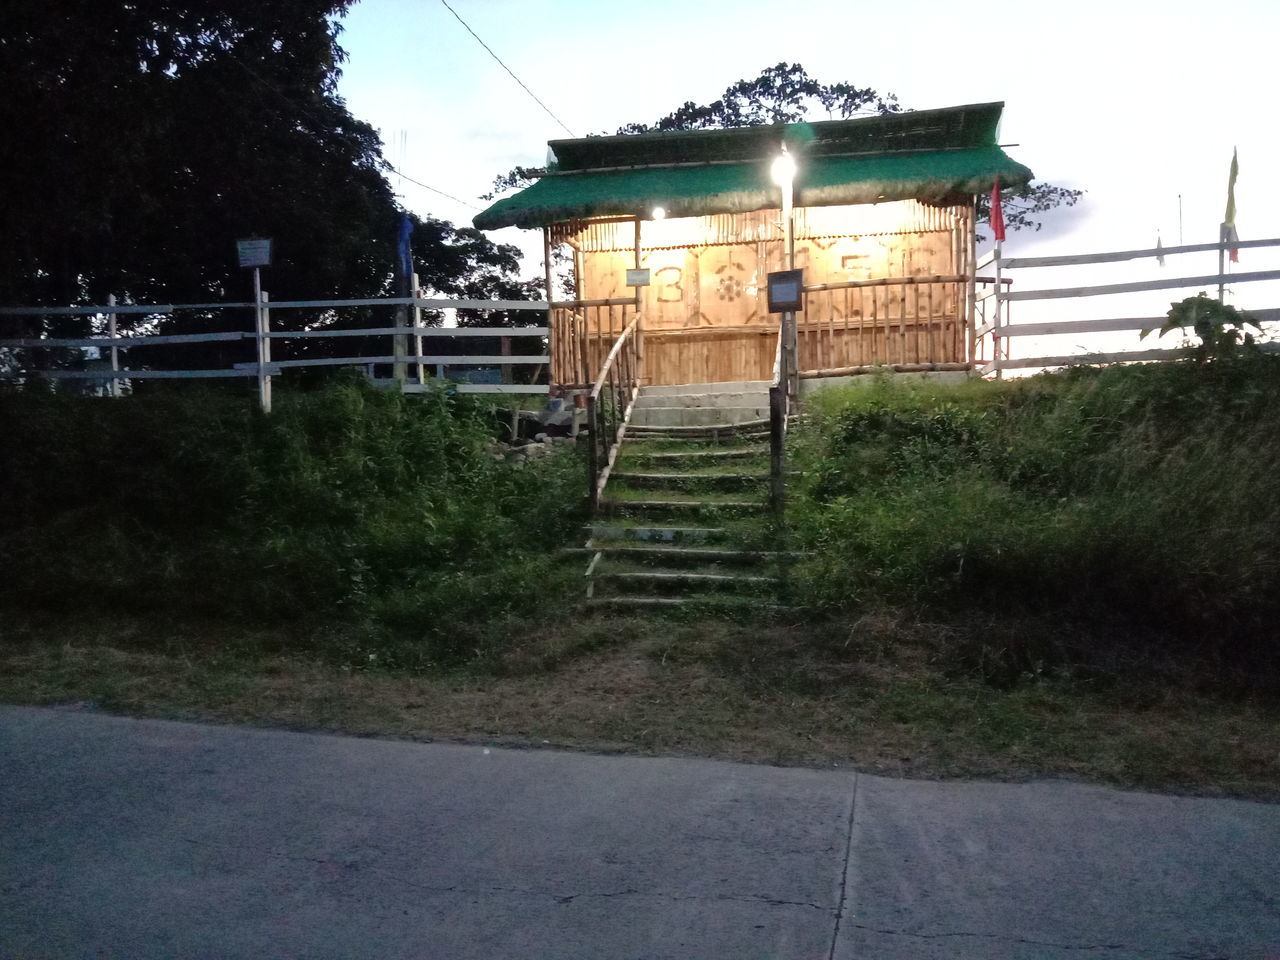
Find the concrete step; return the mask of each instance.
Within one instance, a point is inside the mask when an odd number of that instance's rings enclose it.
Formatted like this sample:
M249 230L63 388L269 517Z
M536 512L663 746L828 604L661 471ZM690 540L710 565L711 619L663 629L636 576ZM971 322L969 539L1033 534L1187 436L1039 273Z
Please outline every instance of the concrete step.
M718 393L762 393L767 397L772 381L742 381L678 384L672 385L654 385L642 387L639 396L677 396L693 394Z
M679 425L669 425L637 424L633 422L627 429L626 440L653 437L677 439L714 439L740 437L755 439L761 436L768 436L770 421L767 417L730 424L696 425L689 426Z
M598 588L602 586L629 594L644 593L654 594L685 593L701 590L724 591L739 591L758 590L776 587L781 581L777 578L763 575L723 572L694 572L678 570L635 570L617 571L598 568L592 576Z
M666 428L644 427L628 429L625 448L628 456L643 454L650 450L657 452L695 452L700 449L699 445L711 447L739 446L745 443L767 443L769 435L767 426L748 425L744 428Z
M701 615L705 612L757 616L766 612L786 612L789 608L781 604L762 602L756 599L721 593L692 596L648 596L620 595L590 598L584 601L584 607L603 611L612 610L639 609L664 610L674 613L690 611Z
M642 407L638 403L632 414L630 429L639 426L666 427L706 427L738 424L768 419L770 411L767 402L762 405L734 406L651 406Z
M725 473L656 472L621 471L615 470L610 476L610 482L622 483L634 488L655 489L714 490L747 490L768 482L769 474Z
M721 539L726 535L726 529L719 527L697 527L666 525L637 525L604 522L589 524L584 527L584 532L589 538L601 540L665 543L706 543Z
M726 391L710 393L638 395L635 405L635 410L671 407L698 408L750 407L769 409L769 396L767 392Z
M568 555L593 555L600 552L606 559L630 562L645 563L659 562L668 563L726 564L747 566L775 562L784 562L801 557L800 553L781 551L759 551L687 546L663 546L605 545L598 544L590 546L565 548L562 552Z
M762 512L768 508L764 501L728 500L668 499L605 499L600 501L601 511L610 516L650 516L656 513L679 516L704 513L738 515Z
M699 467L769 457L770 449L766 443L725 449L674 451L646 451L643 446L638 449L624 446L621 455L628 466L661 468L672 467Z

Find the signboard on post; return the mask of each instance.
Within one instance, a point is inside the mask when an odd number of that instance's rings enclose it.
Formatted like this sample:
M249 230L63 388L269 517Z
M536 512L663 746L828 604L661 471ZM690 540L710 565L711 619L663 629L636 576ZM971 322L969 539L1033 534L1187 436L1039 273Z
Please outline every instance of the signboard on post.
M255 332L260 406L268 414L271 409L271 380L268 368L270 361L270 341L267 336L269 323L268 312L264 303L266 297L261 288L261 267L271 265L272 240L264 238L248 238L236 241L239 267L253 269L253 306L255 318Z
M650 270L646 268L626 269L626 286L633 287L647 286L650 285Z
M240 239L236 243L240 268L256 268L270 265L272 253L272 240L263 238Z
M803 309L803 270L788 270L768 273L767 288L768 312L773 313L795 312Z

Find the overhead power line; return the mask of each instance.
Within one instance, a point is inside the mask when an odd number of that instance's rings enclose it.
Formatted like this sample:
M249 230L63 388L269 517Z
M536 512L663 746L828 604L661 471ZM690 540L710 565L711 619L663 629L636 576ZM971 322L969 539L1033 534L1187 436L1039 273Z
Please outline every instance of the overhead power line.
M326 127L331 123L331 118L324 117L305 104L293 101L249 66L237 59L231 60L242 68L251 79L278 98L292 110L298 111L312 119L322 128ZM407 175L383 157L382 161L388 169L402 178L422 188L474 210L483 209L473 204ZM287 119L277 111L272 111L283 122L288 123Z
M572 137L577 137L558 116L540 99L532 91L494 52L461 17L446 0L440 1L458 21L489 54L554 121Z
M483 209L475 205L420 181L404 173L388 162L387 167L393 172L405 180L427 190L474 210L478 210Z

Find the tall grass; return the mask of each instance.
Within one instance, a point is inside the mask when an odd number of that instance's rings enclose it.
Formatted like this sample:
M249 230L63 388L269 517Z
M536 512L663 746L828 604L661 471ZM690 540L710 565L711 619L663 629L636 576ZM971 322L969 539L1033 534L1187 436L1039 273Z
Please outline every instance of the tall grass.
M1229 362L1080 370L999 384L912 385L884 380L870 388L824 392L812 403L813 422L799 438L798 456L805 478L792 503L798 537L815 553L802 578L812 603L833 608L888 602L1011 616L1033 615L1179 638L1208 658L1224 662L1277 665L1276 623L1280 613L1280 359L1247 355Z
M583 487L580 459L570 451L515 469L494 460L486 446L497 425L485 407L445 392L408 397L351 382L278 398L273 415L264 418L247 399L218 394L160 394L114 401L27 395L0 397L0 499L5 513L0 542L6 575L0 583L0 604L12 609L80 606L152 617L211 618L296 627L290 634L312 638L349 658L417 664L469 657L527 612L536 616L560 590L551 557L573 528Z

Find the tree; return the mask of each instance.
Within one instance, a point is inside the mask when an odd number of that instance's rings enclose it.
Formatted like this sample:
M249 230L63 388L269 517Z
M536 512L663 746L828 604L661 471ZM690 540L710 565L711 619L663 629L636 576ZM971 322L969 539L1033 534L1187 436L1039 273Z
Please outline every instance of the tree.
M246 299L248 276L235 265L235 238L268 235L275 240L275 262L265 276L274 298L307 299L376 296L390 291L401 211L385 175L388 169L377 132L352 116L335 90L343 60L338 19L354 0L131 0L125 4L93 0L13 0L0 27L0 123L8 133L0 144L0 179L5 195L5 229L0 232L0 302L70 303L101 302L109 292L140 302L196 302ZM530 293L517 279L518 251L443 220L416 217L412 249L426 285L444 295L518 297ZM164 323L171 332L205 329L227 318L187 314ZM273 324L314 322L314 317L280 311Z
M764 69L757 78L738 81L727 88L721 97L705 105L688 102L650 124L629 123L616 130L620 134L723 128L892 114L903 111L896 96L844 83L824 84L809 76L801 65L783 63ZM1035 182L1027 186L1004 191L1006 225L1011 229L1041 229L1039 216L1058 206L1072 206L1082 197L1082 191ZM519 167L495 179L492 191L485 198L490 199L502 192L528 185L539 170ZM985 216L990 199L980 198L979 214Z

